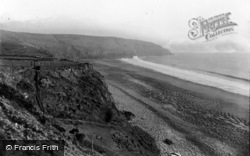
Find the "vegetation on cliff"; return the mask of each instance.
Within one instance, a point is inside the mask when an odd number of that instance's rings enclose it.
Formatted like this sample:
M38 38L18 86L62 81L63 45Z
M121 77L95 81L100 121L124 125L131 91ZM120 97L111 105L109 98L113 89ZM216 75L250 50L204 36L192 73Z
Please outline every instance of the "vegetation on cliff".
M147 156L159 155L159 151L156 146L152 137L139 128L131 126L128 122L124 114L116 109L112 96L109 92L103 76L93 69L92 65L87 63L83 64L66 65L60 62L49 65L31 68L17 66L15 67L0 67L0 140L64 140L66 144L65 147L65 155L111 155L115 154L124 155L140 155Z
M111 59L118 58L138 56L153 56L166 55L170 54L169 50L164 48L159 45L150 42L112 37L101 37L95 36L77 35L55 34L43 34L21 33L0 30L0 37L2 44L9 45L11 44L16 46L11 46L11 50L5 50L6 46L2 46L1 53L5 53L21 54L20 50L14 48L17 47L29 47L25 49L32 49L30 50L25 50L25 54L31 55L46 56L51 56L58 58L64 58L71 59L75 60L81 58L107 58ZM34 50L35 47L38 50Z

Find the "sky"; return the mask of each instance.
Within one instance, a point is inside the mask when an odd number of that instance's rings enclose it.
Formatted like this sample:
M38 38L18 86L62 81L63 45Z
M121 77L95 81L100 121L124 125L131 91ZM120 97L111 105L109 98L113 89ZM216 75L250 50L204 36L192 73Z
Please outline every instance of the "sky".
M156 43L177 52L201 51L214 52L218 52L222 51L229 52L238 52L236 51L250 52L250 0L0 0L0 29L22 32L43 33L79 34L101 36L113 36L148 41ZM203 41L195 40L190 40L187 35L190 28L187 23L191 18L202 17L206 19L226 12L231 12L230 20L238 24L235 28L235 33L220 37L208 43ZM216 48L221 46L225 48Z

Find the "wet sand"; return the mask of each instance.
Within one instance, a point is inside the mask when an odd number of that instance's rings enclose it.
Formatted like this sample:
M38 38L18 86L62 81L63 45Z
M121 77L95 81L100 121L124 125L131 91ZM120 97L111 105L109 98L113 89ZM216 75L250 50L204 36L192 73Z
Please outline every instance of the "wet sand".
M178 79L144 68L131 65L120 61L108 60L90 61L94 64L94 68L104 75L108 83L109 91L112 93L117 105L118 109L130 111L135 114L135 118L130 122L139 126L155 138L158 146L161 150L162 155L173 152L178 152L184 155L247 155L249 143L249 98L247 97L231 93L215 88L196 84ZM172 141L171 145L164 143L165 138Z
M219 76L215 75L217 74L212 75L205 72L195 71L193 70L183 69L176 67L165 65L160 64L143 60L135 56L132 59L128 58L120 59L123 61L127 63L129 63L136 66L140 66L146 68L151 69L164 74L167 75L187 81L195 83L202 85L209 86L223 90L229 92L242 95L245 96L249 96L249 89L250 87L249 82L243 81L239 81L239 79L232 80L228 80L228 78L222 78L221 75Z

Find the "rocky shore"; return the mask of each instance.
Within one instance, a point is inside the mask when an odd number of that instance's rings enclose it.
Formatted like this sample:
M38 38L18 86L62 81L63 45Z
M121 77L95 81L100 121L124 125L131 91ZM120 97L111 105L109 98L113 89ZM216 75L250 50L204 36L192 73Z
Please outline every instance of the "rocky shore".
M178 79L147 69L124 63L120 61L106 60L101 61L94 61L94 67L104 75L108 83L109 89L113 96L118 109L121 111L126 111L131 112L135 116L131 122L133 125L138 126L144 130L152 136L156 142L162 156L167 156L173 152L186 156L203 155L223 156L230 155L244 156L249 154L249 120L248 115L250 110L242 108L240 104L242 102L247 101L247 97L232 95L229 93L204 86L191 83ZM229 96L233 96L236 99L240 99L239 102L230 100Z

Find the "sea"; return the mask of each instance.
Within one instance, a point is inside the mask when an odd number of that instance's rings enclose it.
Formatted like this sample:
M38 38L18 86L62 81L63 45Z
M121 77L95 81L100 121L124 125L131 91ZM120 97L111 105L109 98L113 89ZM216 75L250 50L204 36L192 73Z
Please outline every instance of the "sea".
M246 96L249 96L250 80L250 53L174 53L173 55L159 56L155 56L139 57L135 56L132 58L125 58L121 60L134 65L140 66L154 70L160 72L164 74L195 83L221 89L225 91Z

